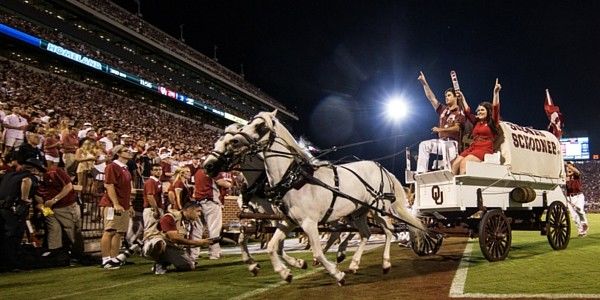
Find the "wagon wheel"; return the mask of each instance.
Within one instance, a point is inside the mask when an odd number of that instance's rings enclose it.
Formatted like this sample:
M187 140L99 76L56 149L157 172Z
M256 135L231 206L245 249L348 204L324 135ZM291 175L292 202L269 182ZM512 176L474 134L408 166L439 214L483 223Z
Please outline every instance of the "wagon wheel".
M411 247L414 252L419 256L425 256L432 255L436 254L439 250L442 244L443 240L443 235L438 233L428 232L425 233L420 231L409 230L409 234L411 243ZM434 227L437 222L436 218L428 216L425 216L420 218L427 228ZM415 243L416 239L416 234L423 235L422 243Z
M487 260L491 262L504 260L507 256L510 249L512 237L511 232L511 227L508 218L503 214L501 210L495 209L496 210L491 210L485 213L479 224L479 242L482 253Z
M563 250L568 246L570 238L571 228L569 213L565 205L562 202L556 201L550 204L546 214L546 226L547 238L550 245L554 250Z

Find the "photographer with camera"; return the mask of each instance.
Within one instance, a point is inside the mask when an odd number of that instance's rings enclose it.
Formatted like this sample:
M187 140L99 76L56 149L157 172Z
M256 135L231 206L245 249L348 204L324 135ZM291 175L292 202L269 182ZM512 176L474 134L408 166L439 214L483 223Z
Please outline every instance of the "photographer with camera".
M10 271L20 267L18 256L21 242L26 226L26 221L32 201L39 185L38 177L42 175L46 171L42 162L34 158L30 158L20 163L22 164L15 171L10 171L3 176L0 186L0 271Z
M161 217L159 222L155 222L150 227L145 230L144 237L144 246L143 255L156 261L153 269L155 274L163 274L167 272L167 268L170 264L174 265L177 271L189 271L195 269L195 260L190 254L190 249L197 249L202 246L210 246L218 243L219 237L211 239L195 239L191 235L190 225L198 219L201 212L201 207L199 203L194 201L190 201L185 203L180 211L176 211L172 210Z

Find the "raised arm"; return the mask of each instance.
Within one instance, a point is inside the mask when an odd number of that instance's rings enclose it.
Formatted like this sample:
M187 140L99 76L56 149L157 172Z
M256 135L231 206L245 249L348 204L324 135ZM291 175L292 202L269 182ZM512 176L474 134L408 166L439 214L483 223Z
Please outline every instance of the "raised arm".
M582 173L572 164L567 164L567 166L566 164L567 168L574 172L576 175L580 175Z
M470 108L464 95L462 92L463 91L456 91L456 92L458 95L459 101L461 101L463 110L464 110L465 114L470 113Z
M499 93L501 89L501 85L499 83L498 78L496 78L495 86L493 92L493 103L492 101L493 109L493 117L496 122L500 121L499 120L499 116L500 102Z
M439 105L439 102L435 96L428 83L422 71L421 71L419 76L418 79L421 83L423 86L426 97L427 97L434 109L437 109Z

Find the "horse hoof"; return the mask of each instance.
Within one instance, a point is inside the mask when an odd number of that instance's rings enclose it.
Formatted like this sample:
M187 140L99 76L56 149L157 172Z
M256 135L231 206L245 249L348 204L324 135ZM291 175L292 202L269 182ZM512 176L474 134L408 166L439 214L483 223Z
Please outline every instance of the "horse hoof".
M321 263L317 260L313 260L313 266L319 266L320 264Z
M308 268L308 265L306 261L303 261L303 263L301 267L301 269L305 270L306 269Z
M349 269L348 271L352 274L356 274L357 273L357 269Z
M293 276L294 275L290 274L285 278L285 280L287 283L291 283L293 278Z
M261 268L256 267L252 269L251 272L255 278L258 274L259 272L259 270Z
M345 285L345 279L340 279L342 280L337 281L338 286L340 286L340 287Z
M384 275L389 273L389 272L391 268L389 267L387 268L383 268L383 273Z
M261 268L260 264L257 263L255 267L256 269L260 270Z
M346 255L345 254L341 254L341 255L337 257L337 263L340 263L344 261L346 257Z

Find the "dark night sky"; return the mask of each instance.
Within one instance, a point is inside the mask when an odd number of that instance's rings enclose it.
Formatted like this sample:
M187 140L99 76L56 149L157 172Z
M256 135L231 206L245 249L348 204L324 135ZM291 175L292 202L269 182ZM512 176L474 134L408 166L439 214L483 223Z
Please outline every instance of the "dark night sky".
M295 135L304 134L318 146L325 147L387 136L393 133L406 134L397 144L405 146L430 137L430 128L436 123L437 117L426 98L417 79L419 69L424 71L439 100L443 100L442 91L451 86L449 71L456 70L463 90L471 106L490 99L495 78L499 78L503 88L501 94L501 114L504 119L521 125L545 128L547 120L543 111L544 89L549 88L553 98L565 115L567 136L590 136L592 153L600 153L600 135L596 129L600 115L598 100L600 86L600 1L285 1L159 1L141 0L144 19L174 36L179 36L179 24L184 24L184 37L189 45L212 57L213 45L218 45L218 61L235 72L243 62L247 79L298 113L300 121L293 124ZM402 94L408 101L410 109L408 118L396 124L390 124L381 116L382 104L387 95ZM393 153L390 140L359 148L353 148L349 153L370 159ZM136 8L134 0L117 1L132 12Z

